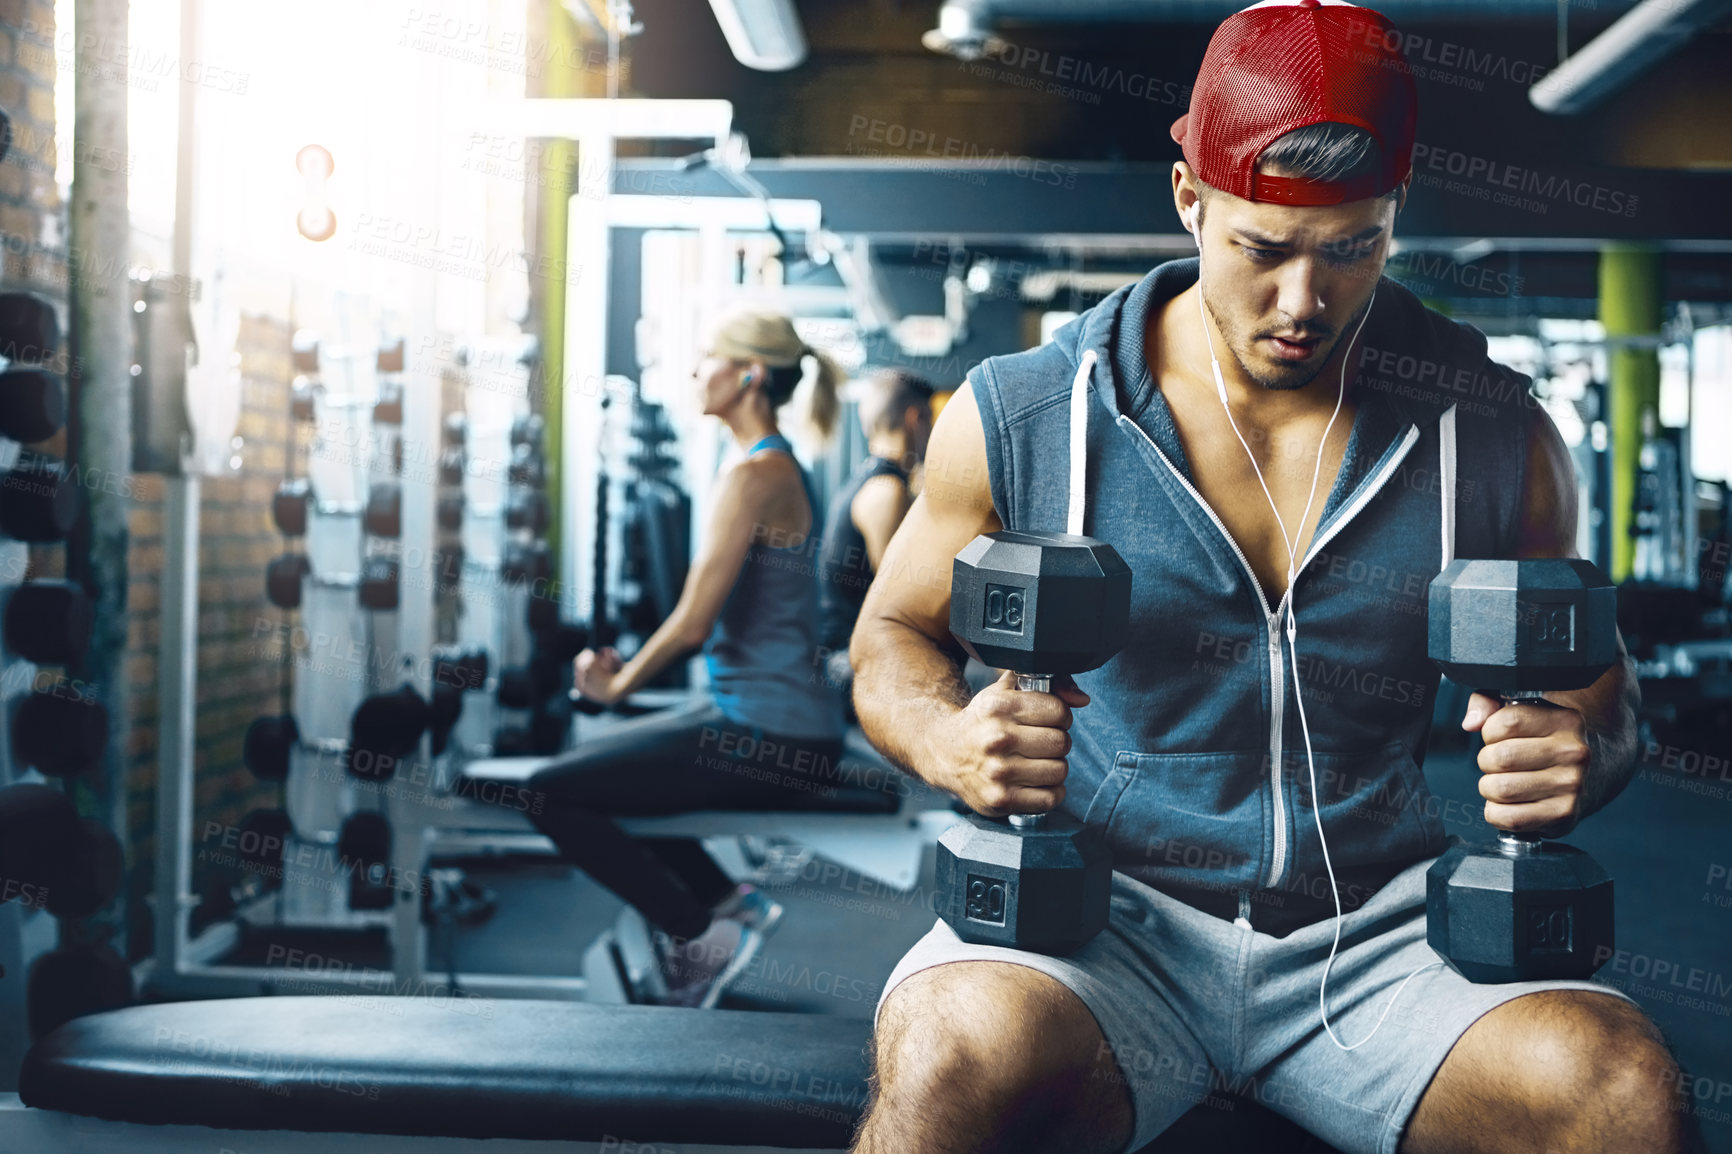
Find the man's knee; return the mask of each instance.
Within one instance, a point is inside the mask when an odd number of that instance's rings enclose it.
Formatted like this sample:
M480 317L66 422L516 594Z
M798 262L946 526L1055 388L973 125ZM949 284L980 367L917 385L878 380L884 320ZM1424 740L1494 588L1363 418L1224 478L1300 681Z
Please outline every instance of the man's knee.
M1547 1027L1530 1033L1524 1081L1530 1107L1551 1117L1560 1127L1575 1128L1586 1114L1598 1114L1600 1125L1627 1136L1628 1144L1617 1148L1669 1151L1682 1148L1683 1118L1679 1112L1679 1069L1655 1026L1634 1005L1622 999L1600 994L1562 992L1544 996L1552 1002L1543 1018Z
M876 1037L878 1097L883 1101L928 1102L939 1096L952 1108L994 1117L1029 1101L1032 1091L1053 1108L1091 1097L1078 1090L1089 1085L1100 1068L1111 1070L1112 1057L1087 1007L1060 983L1026 967L989 963L955 963L916 974L893 990L880 1015Z

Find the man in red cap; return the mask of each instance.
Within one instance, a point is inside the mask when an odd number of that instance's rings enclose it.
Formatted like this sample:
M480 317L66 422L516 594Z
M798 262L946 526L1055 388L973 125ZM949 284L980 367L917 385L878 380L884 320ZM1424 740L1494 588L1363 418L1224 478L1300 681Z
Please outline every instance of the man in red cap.
M1369 8L1307 0L1259 4L1228 19L1210 40L1188 112L1172 129L1185 157L1171 172L1175 212L1198 242L1199 259L1165 263L1065 326L1044 347L983 362L947 405L930 438L926 487L887 549L851 641L858 714L875 746L988 816L1061 810L1105 831L1115 870L1107 929L1067 957L964 942L940 921L887 980L876 1020L874 1094L855 1149L872 1154L1137 1150L1201 1102L1229 1109L1248 1097L1347 1152L1673 1152L1690 1146L1678 1069L1652 1024L1618 991L1583 980L1477 984L1441 962L1426 943L1425 876L1449 832L1479 815L1429 794L1420 768L1439 682L1426 650L1426 586L1453 557L1573 557L1577 518L1571 458L1522 376L1488 359L1484 337L1431 311L1382 273L1410 176L1417 99L1392 27ZM1017 690L1013 675L971 696L949 630L950 591L915 576L942 571L976 534L1002 529L1083 533L1112 543L1133 571L1131 629L1113 660L1046 693ZM1624 659L1585 691L1548 695L1556 709L1472 697L1462 727L1481 734L1483 817L1500 829L1563 832L1616 796L1635 770L1634 676Z

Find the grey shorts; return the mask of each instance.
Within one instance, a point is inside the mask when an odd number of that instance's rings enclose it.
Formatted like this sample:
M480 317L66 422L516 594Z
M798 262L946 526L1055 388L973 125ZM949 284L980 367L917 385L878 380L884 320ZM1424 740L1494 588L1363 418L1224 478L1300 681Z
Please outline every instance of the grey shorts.
M1102 1030L1135 1107L1134 1137L1126 1150L1139 1150L1198 1102L1223 1103L1235 1094L1254 1099L1346 1152L1395 1154L1409 1116L1457 1039L1484 1013L1516 997L1545 990L1578 989L1624 996L1592 981L1549 981L1476 986L1441 964L1425 941L1425 876L1429 861L1403 871L1360 908L1347 914L1327 990L1331 1028L1349 1051L1340 1050L1320 1024L1318 991L1336 925L1332 916L1278 939L1197 910L1122 874L1115 874L1110 926L1074 956L1062 958L963 942L941 921L904 956L886 982L879 1007L902 980L925 968L960 961L998 961L1030 967L1054 978L1082 998ZM1368 1042L1364 1040L1388 1009L1388 1017ZM1417 970L1395 1000L1396 987Z

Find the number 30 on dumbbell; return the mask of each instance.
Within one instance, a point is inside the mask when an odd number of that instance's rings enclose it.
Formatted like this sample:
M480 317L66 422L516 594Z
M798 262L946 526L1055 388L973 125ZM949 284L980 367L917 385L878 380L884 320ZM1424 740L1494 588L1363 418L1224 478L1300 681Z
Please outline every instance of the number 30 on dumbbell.
M1002 531L976 537L954 560L950 629L971 656L990 667L1016 671L1019 689L1049 692L1053 678L1097 669L1118 651L1128 631L1132 573L1121 557L1105 542L1070 534ZM1006 821L971 814L940 837L937 865L938 912L963 941L1055 954L1074 952L1105 927L1110 909L1111 856L1103 831L1062 813L1015 815Z

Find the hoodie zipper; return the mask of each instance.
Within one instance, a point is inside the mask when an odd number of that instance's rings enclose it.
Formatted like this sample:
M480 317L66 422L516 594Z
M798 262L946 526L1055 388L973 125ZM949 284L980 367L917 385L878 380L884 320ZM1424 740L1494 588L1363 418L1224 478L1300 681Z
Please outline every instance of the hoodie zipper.
M1271 765L1270 783L1274 806L1273 847L1268 885L1275 885L1285 867L1287 851L1285 797L1281 785L1281 752L1284 686L1285 678L1278 639L1280 611L1286 600L1272 614L1267 608L1267 598L1245 554L1212 508L1141 427L1121 413L1116 420L1136 430L1177 480L1208 516L1236 556L1257 594L1260 612L1264 613L1272 665L1270 727L1268 741Z
M1116 421L1135 430L1210 519L1238 559L1257 594L1259 606L1265 617L1271 669L1269 750L1270 760L1270 785L1274 812L1272 861L1264 885L1272 888L1280 883L1287 867L1287 822L1286 801L1281 779L1285 678L1285 664L1280 643L1280 620L1293 593L1290 586L1272 613L1267 608L1267 598L1245 554L1210 505L1140 426L1122 413ZM1418 427L1410 425L1404 440L1371 481L1346 506L1324 534L1315 538L1302 564L1295 569L1295 579L1326 544L1380 491L1419 437Z

